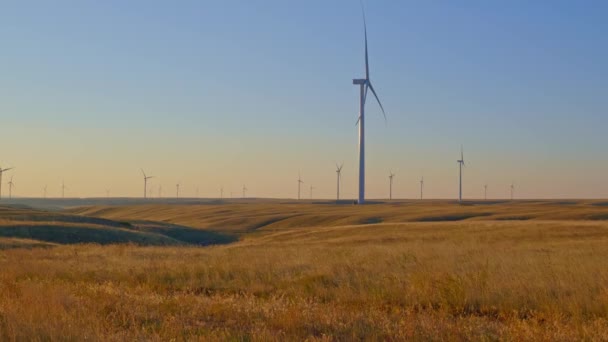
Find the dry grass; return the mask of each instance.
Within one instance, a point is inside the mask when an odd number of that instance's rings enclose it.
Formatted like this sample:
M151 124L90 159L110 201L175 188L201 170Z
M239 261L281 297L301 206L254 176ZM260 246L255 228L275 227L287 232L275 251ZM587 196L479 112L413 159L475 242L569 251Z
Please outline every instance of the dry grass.
M241 242L207 248L78 245L0 251L0 340L244 340L425 340L544 340L549 341L608 340L608 222L573 219L603 213L607 208L586 203L542 211L543 204L522 204L469 207L422 208L405 204L362 207L360 214L350 207L342 210L319 204L317 221L299 221L314 214L314 205L260 206L178 207L156 208L147 218L159 220L162 215L182 224L203 216L196 226L204 228L226 220L253 220L225 230L244 232L261 221L260 217L289 217L263 225L254 233L241 235ZM455 222L416 222L416 218L487 211L493 216L475 217ZM135 213L147 207L105 209L115 219L140 219ZM539 215L527 221L496 221L500 215L520 215ZM385 222L404 220L408 222L353 225L348 223L372 218ZM550 211L569 219L547 220ZM116 214L123 210L130 215Z

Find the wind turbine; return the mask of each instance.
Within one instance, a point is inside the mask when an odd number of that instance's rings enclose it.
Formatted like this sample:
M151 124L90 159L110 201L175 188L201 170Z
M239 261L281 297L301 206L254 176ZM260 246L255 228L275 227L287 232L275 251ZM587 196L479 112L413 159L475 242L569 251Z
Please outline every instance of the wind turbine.
M108 189L106 189L106 198L109 198L110 194L110 190Z
M246 198L246 193L248 189L247 189L245 185L244 184L242 190L243 194L243 198Z
M337 183L337 201L341 200L340 199L340 190L341 172L343 167L343 163L339 165L337 164L336 163Z
M465 166L465 163L463 155L463 149L461 145L461 159L456 162L459 164L459 202L462 202L462 167Z
M514 185L515 184L511 183L510 189L511 195L510 193L511 201L513 201L514 195Z
M2 169L0 166L0 198L1 200L2 192L1 193L2 185L2 177L3 173L12 169L13 169L12 167L10 168Z
M389 200L392 200L392 191L393 179L395 175L392 171L391 171L389 175Z
M314 188L311 184L310 189L310 198L312 201L313 197L313 190Z
M179 199L179 190L180 186L179 181L176 185L176 199Z
M15 187L13 180L13 176L11 176L11 178L9 182L7 183L9 186L9 199L13 198L12 197L12 191L13 187Z
M424 181L424 177L422 177L420 181L420 197L421 201L423 199L423 195Z
M298 181L297 179L298 185L298 200L302 199L301 198L300 193L301 195L301 184L305 183L301 180L301 177L299 173L298 177Z
M484 186L484 200L487 200L487 190L488 186L486 183Z
M365 114L365 104L368 90L371 90L381 109L386 123L386 115L383 107L372 85L370 78L368 53L367 32L365 14L363 10L364 35L365 41L365 79L353 79L353 84L360 86L359 117L357 122L359 126L359 185L358 204L364 204L365 198Z
M65 189L67 189L67 187L66 187L64 182L62 179L62 186L61 184L62 194L62 198L65 198Z
M154 176L147 176L143 169L141 169L143 175L144 183L144 199L147 198L147 183L148 179L154 178Z

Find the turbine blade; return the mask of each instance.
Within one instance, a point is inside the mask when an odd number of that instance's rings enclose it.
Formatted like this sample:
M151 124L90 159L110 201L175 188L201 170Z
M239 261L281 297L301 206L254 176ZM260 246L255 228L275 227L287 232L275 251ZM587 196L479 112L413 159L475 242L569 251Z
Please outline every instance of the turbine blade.
M376 99L382 111L383 116L386 123L387 119L386 116L385 111L382 104L380 100L371 83L372 82L368 82L367 85L372 92Z
M364 27L365 45L365 62L366 80L370 81L369 80L370 76L369 69L368 47L367 32L365 14L365 12L363 12Z
M145 179L147 177L143 169L141 169L141 171Z

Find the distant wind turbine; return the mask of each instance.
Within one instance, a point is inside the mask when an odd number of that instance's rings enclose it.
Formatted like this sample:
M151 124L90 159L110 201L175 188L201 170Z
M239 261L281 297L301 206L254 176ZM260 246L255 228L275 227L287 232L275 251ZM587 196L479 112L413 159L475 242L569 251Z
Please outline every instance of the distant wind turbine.
M487 200L487 192L488 186L486 183L484 186L484 200Z
M423 195L424 181L424 177L422 177L420 181L420 197L421 201L423 199Z
M12 197L12 190L15 186L14 182L13 181L13 176L11 176L9 183L8 181L9 191L9 199L13 198Z
M371 91L379 105L386 123L386 114L375 90L372 85L370 78L369 63L368 53L367 30L366 25L365 12L363 11L364 34L365 42L365 79L354 79L352 84L360 86L359 117L357 122L359 126L359 183L358 204L364 204L365 198L365 114L365 106L368 90L372 90Z
M0 200L2 196L2 176L4 172L14 169L11 167L12 168L8 168L2 169L0 166Z
M341 173L343 166L343 164L337 165L339 164L336 164L337 182L337 201L341 200L340 199L340 189Z
M392 193L393 179L395 175L392 171L389 174L389 200L392 200Z
M176 185L176 198L179 199L179 190L180 186L179 181Z
M313 197L313 190L314 188L311 184L310 189L310 198L312 201Z
M110 190L108 189L106 189L106 197L109 198L110 196Z
M514 195L514 185L512 182L510 188L510 193L511 201L513 201Z
M223 200L223 193L224 189L222 185L220 188L220 199Z
M244 184L242 190L243 194L243 198L246 198L246 193L248 189L247 189L245 185Z
M465 164L463 153L463 149L461 145L461 159L456 162L459 164L459 202L462 202L462 169Z
M297 179L298 185L298 200L302 199L301 198L301 184L305 183L301 180L301 177L299 173L298 177L298 181Z
M154 176L147 176L143 169L141 169L143 175L144 183L144 199L147 198L147 181L152 178L154 178Z
M65 191L67 188L67 187L62 179L61 191L62 189L62 198L65 198Z

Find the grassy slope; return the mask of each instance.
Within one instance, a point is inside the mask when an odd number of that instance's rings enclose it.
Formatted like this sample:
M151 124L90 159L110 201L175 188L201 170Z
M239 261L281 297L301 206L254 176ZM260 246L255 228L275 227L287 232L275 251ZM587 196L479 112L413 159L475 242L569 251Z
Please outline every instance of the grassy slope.
M298 203L250 203L215 205L153 205L117 206L98 206L77 208L70 211L76 214L119 220L135 220L142 219L166 222L204 229L242 234L261 229L277 229L297 227L334 226L358 224L416 222L429 222L475 220L608 220L608 206L597 205L603 202L585 201L561 202L557 201L473 202L463 205L448 201L411 201L362 206L346 205Z
M63 244L86 243L108 244L125 243L132 243L140 245L179 245L190 244L205 245L210 244L232 242L234 238L220 234L192 229L187 227L150 222L142 222L132 223L85 216L43 211L24 208L0 207L0 238L4 238L0 243L0 248L7 248L11 246L19 247L21 245L10 239L25 239L42 244L47 243Z

